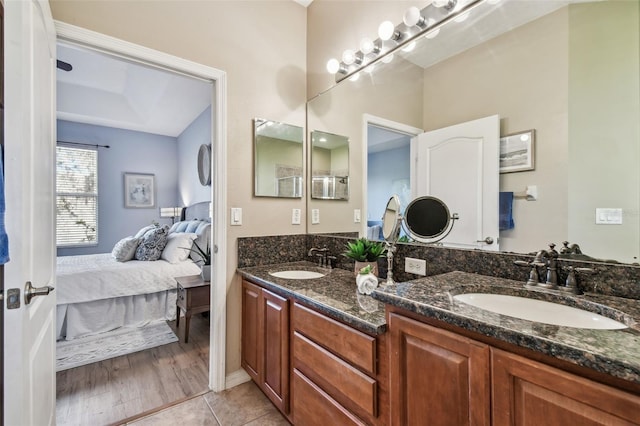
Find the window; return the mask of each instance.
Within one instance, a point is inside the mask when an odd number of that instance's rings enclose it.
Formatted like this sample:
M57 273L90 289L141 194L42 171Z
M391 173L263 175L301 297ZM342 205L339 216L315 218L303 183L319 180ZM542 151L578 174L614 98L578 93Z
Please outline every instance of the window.
M97 184L97 151L90 149L74 148L66 146L57 146L57 165L56 174L57 178L56 185L57 246L62 247L94 245L98 244L97 221L98 189Z

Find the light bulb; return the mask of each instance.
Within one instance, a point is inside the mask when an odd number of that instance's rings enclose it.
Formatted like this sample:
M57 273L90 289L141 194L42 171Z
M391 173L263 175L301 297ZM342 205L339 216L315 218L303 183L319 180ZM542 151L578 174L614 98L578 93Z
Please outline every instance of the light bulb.
M424 22L424 18L422 18L420 11L417 7L411 7L404 13L403 20L404 24L408 27L412 27L416 25L422 26L420 24L421 21Z
M394 34L395 32L395 28L392 22L390 21L385 21L380 24L378 31L378 34L381 40L390 40Z
M346 65L350 65L354 63L356 58L355 53L353 50L348 49L343 52L342 56L342 60Z
M439 34L440 30L440 28L436 28L436 29L430 31L425 34L425 38L429 39L433 39L434 38ZM427 27L430 27L435 24L435 20L430 18L427 22Z
M393 54L388 54L381 59L382 62L387 64L391 62L393 60L394 56Z
M370 38L366 37L361 40L360 45L360 51L365 55L366 55L374 51L375 47L374 43Z
M350 81L354 81L354 82L358 80L360 76L360 73L359 72L353 75L349 78Z
M327 71L331 74L336 74L340 69L340 64L338 60L334 58L333 58L328 61L326 65Z
M417 42L413 41L409 43L409 44L402 48L402 51L407 52L411 52L416 47L416 43Z

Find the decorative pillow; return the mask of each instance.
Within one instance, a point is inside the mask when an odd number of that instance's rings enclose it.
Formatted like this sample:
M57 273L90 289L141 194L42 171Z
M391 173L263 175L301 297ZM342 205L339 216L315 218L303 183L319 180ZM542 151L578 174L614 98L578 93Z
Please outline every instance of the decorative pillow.
M161 255L161 259L165 260L172 264L181 262L187 260L189 256L193 242L198 236L194 233L170 233L167 239L167 243Z
M136 250L135 257L136 260L147 261L155 261L159 259L167 243L168 230L168 226L163 227L158 227L147 231L142 238Z
M149 225L140 229L134 236L136 238L142 238L147 232L156 228L158 228L154 225Z
M125 262L129 261L133 259L140 241L140 238L130 236L122 239L116 243L112 251L112 255L115 260L119 262Z

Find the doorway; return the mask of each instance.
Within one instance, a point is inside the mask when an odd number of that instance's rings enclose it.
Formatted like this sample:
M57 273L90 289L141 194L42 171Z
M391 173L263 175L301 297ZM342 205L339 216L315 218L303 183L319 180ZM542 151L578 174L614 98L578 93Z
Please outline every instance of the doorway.
M56 22L56 28L59 41L83 47L147 66L210 82L212 86L211 101L212 168L213 172L210 199L213 205L212 228L212 239L210 243L213 248L211 287L211 309L209 335L209 369L208 386L211 390L218 391L225 389L226 267L226 250L217 250L226 245L226 109L226 74L222 71L160 52L90 31L64 23Z
M412 137L422 133L422 129L417 128L401 123L370 115L364 114L363 145L363 175L367 177L363 181L363 215L366 219L363 224L362 235L373 240L382 240L381 225L384 209L389 198L394 194L399 195L402 211L411 200L410 175L410 142Z

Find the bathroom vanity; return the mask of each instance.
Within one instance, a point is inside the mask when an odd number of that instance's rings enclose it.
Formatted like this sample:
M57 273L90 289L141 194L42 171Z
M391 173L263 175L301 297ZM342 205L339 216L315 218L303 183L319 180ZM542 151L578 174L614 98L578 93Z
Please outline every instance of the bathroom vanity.
M628 328L621 330L594 330L543 324L505 316L468 305L453 298L457 293L473 291L519 294L523 286L521 282L460 272L452 272L379 288L371 297L356 294L353 273L342 269L328 271L320 278L299 280L273 277L269 272L313 268L308 261L239 269L243 279L243 366L256 382L293 424L371 424L375 425L438 424L640 424L640 308L637 300L603 296L570 297L566 303L585 304L592 302L608 306L612 309L603 313L627 324ZM544 291L534 297L547 297Z

